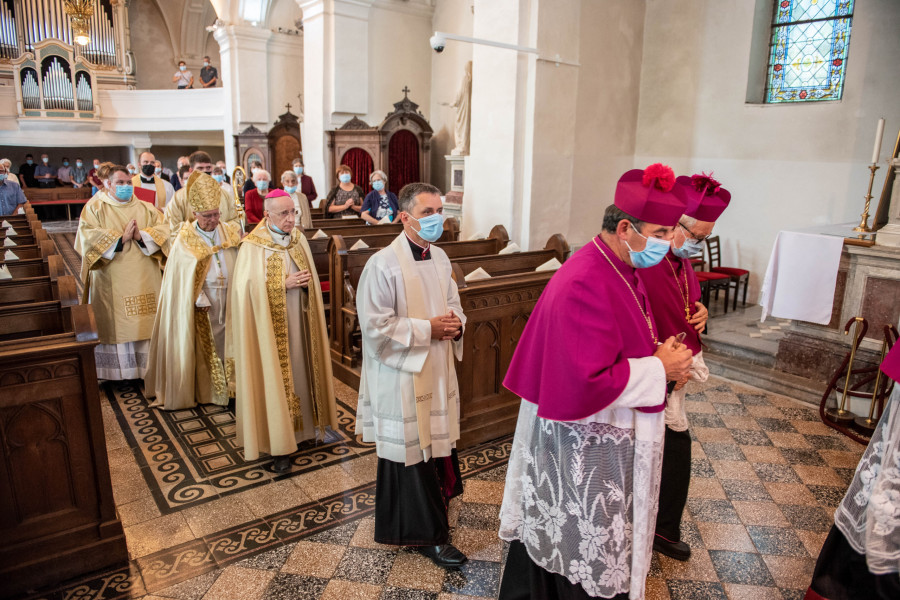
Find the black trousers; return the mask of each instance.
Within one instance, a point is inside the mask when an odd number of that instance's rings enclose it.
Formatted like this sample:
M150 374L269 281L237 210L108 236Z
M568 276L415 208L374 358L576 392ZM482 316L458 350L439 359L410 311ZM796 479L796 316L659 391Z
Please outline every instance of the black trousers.
M588 595L580 584L574 584L561 575L549 572L534 563L531 559L524 544L516 540L511 542L498 597L499 600L594 600L594 597ZM629 593L622 593L614 596L612 600L628 600Z
M666 426L661 473L661 482L655 533L669 541L676 542L680 541L680 525L684 508L687 501L691 470L691 438L688 431L675 431Z
M376 484L374 540L379 543L393 545L418 546L442 545L449 542L448 506L450 499L462 493L462 481L457 453L454 449L449 457L438 458L408 466L381 458L378 459Z
M873 575L868 569L864 555L856 552L836 526L832 526L820 553L815 568L812 581L804 600L895 600L900 598L900 576L896 573L881 575Z

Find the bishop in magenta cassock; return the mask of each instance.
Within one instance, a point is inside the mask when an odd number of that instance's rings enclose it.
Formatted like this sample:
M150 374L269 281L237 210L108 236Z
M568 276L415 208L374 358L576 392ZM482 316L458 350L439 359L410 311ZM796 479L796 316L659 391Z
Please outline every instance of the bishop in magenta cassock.
M639 277L647 290L653 316L661 337L674 336L685 332L684 342L694 355L689 377L678 382L668 398L665 413L665 435L659 503L653 549L678 560L687 560L690 556L690 546L680 539L680 521L687 500L691 468L691 441L684 404L686 381L705 382L710 373L703 360L699 334L706 326L708 311L700 301L700 285L689 259L692 255L702 254L703 242L711 235L715 222L729 204L731 194L711 177L703 174L690 177L679 177L677 182L687 187L691 195L687 208L676 228L671 251L659 265L639 271Z
M683 379L691 364L691 351L673 338L661 338L652 316L647 291L637 275L637 269L652 266L664 258L687 203L688 188L677 184L671 168L658 164L627 172L619 179L613 204L606 209L601 233L572 256L551 279L532 313L510 365L504 385L522 398L511 454L501 512L500 537L511 543L499 598L642 598L651 558L663 439L666 381Z

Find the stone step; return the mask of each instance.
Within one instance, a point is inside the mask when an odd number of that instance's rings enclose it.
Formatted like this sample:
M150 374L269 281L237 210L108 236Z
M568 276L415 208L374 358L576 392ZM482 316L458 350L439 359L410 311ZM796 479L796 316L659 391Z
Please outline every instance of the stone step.
M744 357L718 353L712 350L704 352L704 359L709 369L711 374L755 386L770 392L781 394L808 404L818 408L826 384L788 374L760 364L755 364Z
M704 351L704 356L710 354L737 359L755 365L766 367L774 367L776 356L772 348L764 347L765 348L753 347L747 343L748 339L742 339L736 336L708 336L704 336L702 341L706 347Z

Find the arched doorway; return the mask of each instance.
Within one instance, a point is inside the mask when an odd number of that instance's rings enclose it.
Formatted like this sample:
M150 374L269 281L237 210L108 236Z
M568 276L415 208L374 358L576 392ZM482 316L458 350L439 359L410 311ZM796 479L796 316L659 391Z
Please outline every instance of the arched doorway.
M352 181L363 189L366 194L369 190L369 177L374 170L374 162L372 156L361 148L355 147L345 151L340 163L349 166L352 172Z
M390 188L397 194L405 184L420 181L419 145L416 135L407 129L400 129L391 136L388 146L388 174Z

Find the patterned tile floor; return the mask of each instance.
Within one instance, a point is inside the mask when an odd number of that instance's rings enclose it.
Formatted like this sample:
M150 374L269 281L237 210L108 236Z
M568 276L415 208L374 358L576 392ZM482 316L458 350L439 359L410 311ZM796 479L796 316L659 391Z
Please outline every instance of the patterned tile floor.
M496 597L507 546L496 536L509 447L508 439L462 454L465 494L451 505L454 543L471 558L460 571L447 572L409 551L373 543L374 455L350 439L338 443L348 450L338 462L332 453L310 454L315 464L284 477L264 477L260 483L231 493L219 492L200 503L164 503L153 489L159 482L141 458L145 449L133 437L113 394L103 406L115 496L132 560L128 566L81 579L26 598L101 600L119 598L190 600L326 599L467 600ZM811 406L714 377L687 396L693 439L693 469L688 506L683 523L684 537L693 547L693 558L684 563L654 554L648 585L648 599L801 599L831 522L833 512L852 476L863 448L823 425ZM355 411L355 392L338 383L339 401ZM210 426L224 445L229 429Z

